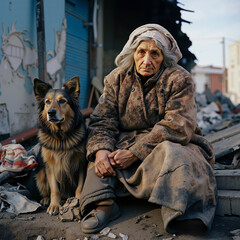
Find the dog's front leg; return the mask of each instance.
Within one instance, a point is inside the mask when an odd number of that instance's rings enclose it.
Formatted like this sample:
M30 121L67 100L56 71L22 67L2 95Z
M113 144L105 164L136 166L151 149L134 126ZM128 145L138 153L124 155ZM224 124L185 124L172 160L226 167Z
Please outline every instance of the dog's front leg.
M50 188L50 204L47 210L47 214L48 213L51 215L57 215L59 212L60 206L61 208L60 202L61 204L61 195L59 190L57 181L53 172L48 167L47 172L47 176Z
M80 197L84 183L85 177L85 172L81 172L79 175L78 185L76 190L75 193L75 198L80 199Z

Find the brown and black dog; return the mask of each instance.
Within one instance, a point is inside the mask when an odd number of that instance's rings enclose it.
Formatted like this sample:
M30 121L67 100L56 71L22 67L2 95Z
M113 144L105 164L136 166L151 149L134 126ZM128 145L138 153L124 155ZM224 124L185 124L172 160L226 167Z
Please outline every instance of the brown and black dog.
M38 188L43 198L40 202L44 205L49 205L47 211L50 215L54 215L58 214L61 204L61 200L75 195L76 198L80 198L81 193L85 178L87 163L85 156L86 132L85 123L79 108L79 104L78 100L80 92L79 78L75 76L65 83L61 89L53 89L51 85L38 79L34 79L34 91L36 99L38 103L38 117L39 129L38 136L41 147L41 154L43 161L43 167L36 175L36 180Z

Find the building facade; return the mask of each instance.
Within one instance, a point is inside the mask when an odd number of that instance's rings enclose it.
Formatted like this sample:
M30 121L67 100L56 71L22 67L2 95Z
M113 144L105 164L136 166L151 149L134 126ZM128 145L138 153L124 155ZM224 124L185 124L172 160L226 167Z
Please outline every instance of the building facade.
M236 105L240 103L240 41L237 41L229 46L228 53L229 59L228 78L228 94L232 102Z
M0 46L1 46L0 59L0 137L3 138L9 135L13 135L36 126L37 122L37 110L35 98L33 91L33 82L34 78L41 78L38 73L39 53L38 45L39 39L37 28L39 21L36 16L37 4L41 1L25 0L14 0L10 1L4 0L0 2L0 21L2 25L0 31ZM52 0L50 1L43 1L44 23L45 38L40 40L45 47L46 69L47 75L45 80L55 88L61 87L63 83L71 77L77 75L80 77L81 90L80 103L81 108L87 107L90 84L88 78L88 61L89 27L87 24L89 21L89 0Z
M219 67L209 66L199 66L197 65L192 68L191 73L193 79L195 84L196 90L196 92L201 93L203 93L207 86L213 94L216 90L218 90L222 92L223 88L223 82L222 84L223 74L223 69Z

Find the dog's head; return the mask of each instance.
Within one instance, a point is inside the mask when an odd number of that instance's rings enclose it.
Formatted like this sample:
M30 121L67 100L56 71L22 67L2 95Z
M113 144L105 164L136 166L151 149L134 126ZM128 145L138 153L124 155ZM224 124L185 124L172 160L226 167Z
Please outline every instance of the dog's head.
M52 127L54 125L61 124L61 125L65 124L67 129L71 122L75 116L76 111L79 111L78 105L78 101L80 90L79 77L75 76L65 83L61 89L53 89L51 85L42 81L38 79L34 79L34 91L37 102L38 102L40 117L46 124Z

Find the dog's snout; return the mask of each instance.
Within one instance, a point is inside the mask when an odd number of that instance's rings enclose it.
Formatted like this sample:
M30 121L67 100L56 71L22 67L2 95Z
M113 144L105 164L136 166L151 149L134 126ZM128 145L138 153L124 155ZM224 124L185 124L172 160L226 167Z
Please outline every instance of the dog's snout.
M48 111L48 115L51 117L54 117L56 114L56 110L55 109L51 109Z

